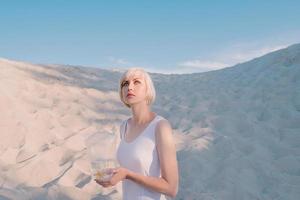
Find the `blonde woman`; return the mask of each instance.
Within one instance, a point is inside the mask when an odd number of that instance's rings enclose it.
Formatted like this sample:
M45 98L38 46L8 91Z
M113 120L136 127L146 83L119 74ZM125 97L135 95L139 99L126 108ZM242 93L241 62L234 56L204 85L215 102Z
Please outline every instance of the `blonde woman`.
M172 131L170 124L166 119L151 111L151 105L155 99L155 89L152 81L148 73L142 69L138 68L131 68L123 74L120 80L119 89L120 99L127 107L131 109L132 116L123 122L120 127L120 143L117 150L117 159L121 167L113 169L114 174L110 180L105 182L97 181L101 186L106 187L114 186L122 180L123 196L123 200L154 200L163 199L167 196L173 198L177 195L179 178L178 173L178 168L175 145L173 140Z

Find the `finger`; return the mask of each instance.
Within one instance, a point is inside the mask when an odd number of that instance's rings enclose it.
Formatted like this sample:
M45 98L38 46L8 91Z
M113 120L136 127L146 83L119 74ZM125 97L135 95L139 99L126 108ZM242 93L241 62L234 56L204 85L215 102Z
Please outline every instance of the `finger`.
M102 187L107 188L111 186L112 185L105 185Z
M105 181L97 180L99 179L94 179L94 181L95 181L99 184L104 185L105 184L109 184L109 182Z
M103 185L104 187L108 187L111 186L111 183L109 182L105 182L100 185Z
M98 180L95 179L95 182L100 185L102 186L104 184Z
M107 185L107 183L105 182L99 181L97 180L96 182L101 185Z
M119 169L117 168L113 169L112 168L112 173L115 174L119 172Z
M103 187L106 187L104 188L111 186L111 184L109 183L104 183L97 181L97 183Z

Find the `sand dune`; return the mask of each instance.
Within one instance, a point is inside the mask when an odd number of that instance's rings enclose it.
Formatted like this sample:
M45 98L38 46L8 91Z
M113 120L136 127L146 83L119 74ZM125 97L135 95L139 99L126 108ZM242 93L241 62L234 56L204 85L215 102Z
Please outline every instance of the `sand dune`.
M229 68L203 73L175 75L152 74L158 94L157 100L153 106L153 110L168 119L173 125L180 168L180 189L176 199L297 199L300 194L299 166L300 124L300 45L293 46ZM37 65L4 59L0 59L0 178L0 199L120 199L121 192L120 185L111 189L103 189L93 182L90 175L90 165L84 141L87 136L99 132L107 133L111 132L118 133L120 122L131 114L119 101L117 90L120 72L75 66Z

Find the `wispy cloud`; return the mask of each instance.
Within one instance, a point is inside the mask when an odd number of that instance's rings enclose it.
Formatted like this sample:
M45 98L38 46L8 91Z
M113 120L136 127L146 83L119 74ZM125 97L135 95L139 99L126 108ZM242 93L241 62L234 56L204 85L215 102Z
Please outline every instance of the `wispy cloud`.
M179 66L181 66L189 68L194 68L198 70L199 71L203 71L219 69L223 68L230 65L225 63L217 61L209 61L199 60L195 59L197 60L191 60L185 61L181 63L179 63Z
M130 62L126 60L121 58L118 58L111 56L107 58L109 59L108 60L114 64L121 65L131 65L131 63Z
M152 68L148 66L139 64L129 61L126 59L121 58L117 58L113 56L109 56L108 59L110 63L111 64L108 64L107 68L112 70L114 71L125 72L127 69L132 68L142 68L149 72L160 73L161 73L161 71L154 68Z
M245 62L250 60L264 55L277 50L285 48L292 44L269 45L265 45L250 43L235 44L225 49L223 49L217 52L214 52L214 56L208 55L206 59L202 59L198 58L196 59L192 59L180 62L176 65L184 71L195 72L202 72L220 69L227 67L232 66L236 64Z
M228 47L211 53L211 55L204 55L179 62L172 67L164 67L166 66L159 67L149 64L140 64L129 61L123 58L119 58L112 56L108 57L110 68L122 71L132 67L139 67L143 68L149 72L168 74L174 73L179 74L201 72L205 72L224 68L232 66L236 64L245 62L255 58L277 50L285 48L292 43L284 43L272 45L265 44L257 42L253 42L251 43L236 43L229 46Z
M228 52L228 54L223 55L223 57L226 56L228 57L228 61L232 64L235 64L240 62L244 62L264 55L277 50L285 48L290 45L286 44L284 45L266 46L259 47L255 48L239 47L233 52Z

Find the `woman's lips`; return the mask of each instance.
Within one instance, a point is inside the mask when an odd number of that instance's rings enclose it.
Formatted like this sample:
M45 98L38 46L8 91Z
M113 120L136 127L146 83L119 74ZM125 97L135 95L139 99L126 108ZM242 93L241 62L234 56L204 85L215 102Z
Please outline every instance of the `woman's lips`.
M136 96L132 94L128 94L127 97L131 97Z

